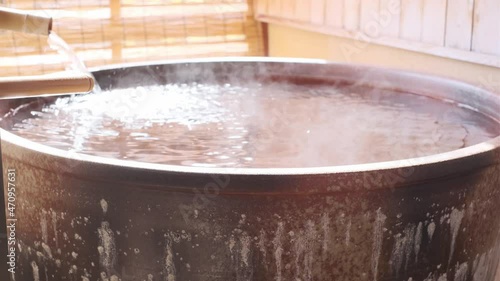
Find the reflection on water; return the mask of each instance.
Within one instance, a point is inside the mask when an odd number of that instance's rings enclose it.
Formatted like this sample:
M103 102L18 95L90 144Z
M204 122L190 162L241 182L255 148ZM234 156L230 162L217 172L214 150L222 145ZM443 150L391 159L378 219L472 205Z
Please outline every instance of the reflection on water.
M362 88L337 89L330 86L302 86L287 84L262 85L248 83L239 85L183 84L162 85L106 91L101 93L60 99L40 112L33 112L34 117L16 125L14 129L15 133L34 141L66 150L75 150L83 153L145 162L192 166L216 167L311 167L375 162L401 159L450 151L481 142L500 134L499 124L471 110L424 97Z

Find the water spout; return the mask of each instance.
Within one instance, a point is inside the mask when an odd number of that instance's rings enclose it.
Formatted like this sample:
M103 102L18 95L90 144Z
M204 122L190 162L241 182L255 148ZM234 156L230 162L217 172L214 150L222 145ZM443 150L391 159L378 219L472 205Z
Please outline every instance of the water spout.
M8 8L0 7L0 29L4 29L13 31L43 35L49 35L52 29L52 18L35 14Z

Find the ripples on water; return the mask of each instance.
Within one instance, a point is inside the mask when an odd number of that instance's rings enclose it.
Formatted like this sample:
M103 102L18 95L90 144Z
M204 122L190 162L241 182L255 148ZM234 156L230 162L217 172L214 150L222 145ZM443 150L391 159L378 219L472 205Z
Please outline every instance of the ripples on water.
M107 157L147 162L189 166L222 167L310 167L378 162L429 155L453 150L478 143L499 135L499 124L474 111L428 98L414 95L370 90L362 88L343 90L327 86L302 86L287 84L264 85L252 84L244 85L172 84L105 91L100 93L58 99L53 105L45 107L41 112L32 112L33 117L17 124L13 130L16 134L53 147Z

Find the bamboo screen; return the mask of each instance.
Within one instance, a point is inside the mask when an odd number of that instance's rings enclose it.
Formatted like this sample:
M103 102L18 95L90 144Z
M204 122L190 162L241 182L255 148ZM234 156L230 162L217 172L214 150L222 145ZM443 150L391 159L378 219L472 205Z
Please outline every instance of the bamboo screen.
M0 6L33 11L53 17L54 21L53 30L71 46L88 67L129 62L147 61L171 59L222 56L258 56L264 53L262 33L259 24L254 20L253 9L253 0L171 0L167 1L151 0L0 0ZM46 37L23 34L0 30L0 76L40 74L63 70L67 60L49 48Z

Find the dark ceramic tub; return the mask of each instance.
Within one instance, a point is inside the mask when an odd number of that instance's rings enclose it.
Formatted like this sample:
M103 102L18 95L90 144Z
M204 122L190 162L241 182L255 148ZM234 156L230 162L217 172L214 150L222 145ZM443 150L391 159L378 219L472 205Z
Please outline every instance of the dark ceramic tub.
M347 280L470 280L493 281L500 255L500 137L452 152L406 160L360 165L294 169L200 168L149 164L72 154L28 141L2 130L3 167L16 170L17 266L15 277L16 281L101 280L162 280L169 281L200 280ZM184 61L143 65L126 65L95 71L96 79L103 88L176 82L214 80L223 83L241 79L306 81L310 83L331 83L348 86L357 83L450 100L473 107L500 121L500 98L484 90L462 83L434 77L392 70L300 60L241 59ZM5 128L23 116L22 112L3 120ZM22 101L13 101L3 106L4 113ZM47 99L31 103L33 108L52 101Z

